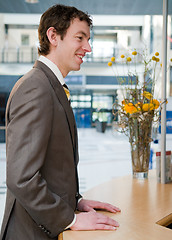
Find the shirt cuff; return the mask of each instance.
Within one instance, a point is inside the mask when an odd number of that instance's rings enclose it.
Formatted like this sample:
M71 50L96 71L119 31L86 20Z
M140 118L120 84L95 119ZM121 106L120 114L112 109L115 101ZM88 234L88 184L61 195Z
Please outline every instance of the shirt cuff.
M78 199L78 203L77 204L84 198L82 197Z
M74 218L72 222L65 228L65 230L71 228L69 227L73 226L76 221L76 214L74 214ZM84 198L82 197L78 199L78 203Z
M76 221L76 214L74 214L74 218L72 222L65 228L65 230L71 228L69 227L73 226Z

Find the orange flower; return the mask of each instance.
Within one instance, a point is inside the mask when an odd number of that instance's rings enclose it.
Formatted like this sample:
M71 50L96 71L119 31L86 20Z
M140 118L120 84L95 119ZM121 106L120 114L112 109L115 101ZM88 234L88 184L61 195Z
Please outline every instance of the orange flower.
M124 109L126 113L132 114L138 112L138 110L136 106L132 103L127 103L129 104L125 104Z
M143 95L146 99L150 99L149 100L153 98L152 94L146 91L145 92L144 90Z
M155 109L159 108L160 104L160 102L158 100L154 99L152 100L151 100L150 104L151 102L154 106L154 110Z
M144 105L143 103L142 109L144 112L148 112L149 111L154 110L154 104L150 103L145 103Z

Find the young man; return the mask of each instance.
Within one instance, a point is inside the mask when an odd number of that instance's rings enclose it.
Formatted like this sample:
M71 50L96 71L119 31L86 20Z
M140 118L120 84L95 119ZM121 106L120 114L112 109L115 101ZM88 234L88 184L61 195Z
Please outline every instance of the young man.
M7 150L7 199L0 240L46 240L51 238L58 239L58 234L68 228L73 230L116 229L118 223L114 220L96 212L94 208L104 209L114 213L121 210L109 204L83 199L79 193L78 184L77 166L78 160L78 143L76 126L73 113L67 97L69 94L68 89L64 88L64 78L71 71L78 71L86 53L91 51L89 43L90 33L90 29L92 22L89 16L73 7L69 7L61 5L55 5L49 9L42 15L38 31L40 45L39 50L40 58L35 64L32 70L19 80L14 87L11 93L7 104L6 115L7 139L6 138ZM76 207L81 213L75 214Z

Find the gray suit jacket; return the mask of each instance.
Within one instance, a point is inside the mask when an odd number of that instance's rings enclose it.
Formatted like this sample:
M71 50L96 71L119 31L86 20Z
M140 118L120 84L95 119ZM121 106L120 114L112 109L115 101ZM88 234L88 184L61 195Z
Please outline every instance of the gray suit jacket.
M73 220L78 198L78 184L77 169L78 157L77 134L75 121L73 113L62 86L51 70L41 62L37 61L33 69L18 81L11 92L7 105L6 114L6 122L7 132L6 136L7 144L7 197L4 218L2 226L0 239L13 240L46 240L52 238L57 239L58 234L64 230Z

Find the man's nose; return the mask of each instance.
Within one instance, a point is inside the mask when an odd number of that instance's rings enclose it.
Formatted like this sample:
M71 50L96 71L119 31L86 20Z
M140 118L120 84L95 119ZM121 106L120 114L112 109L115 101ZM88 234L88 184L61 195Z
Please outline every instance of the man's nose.
M88 42L83 46L83 50L86 52L91 52L92 50L89 42Z

